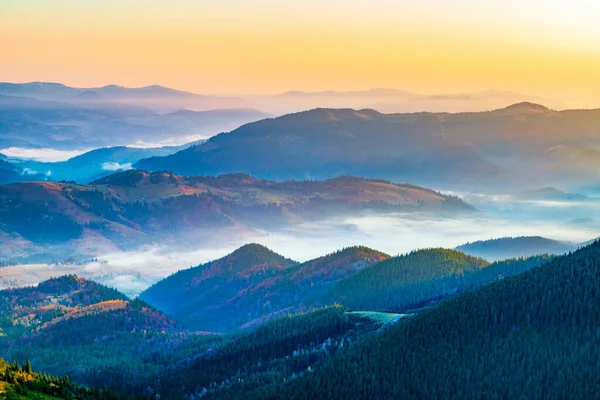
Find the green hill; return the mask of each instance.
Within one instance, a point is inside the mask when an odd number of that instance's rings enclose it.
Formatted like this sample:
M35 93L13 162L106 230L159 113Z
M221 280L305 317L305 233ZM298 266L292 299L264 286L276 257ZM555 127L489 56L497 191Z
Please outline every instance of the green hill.
M461 399L502 398L552 399L571 398L597 398L599 394L600 350L597 344L600 312L600 241L571 254L559 257L548 263L523 273L465 293L387 329L378 336L332 359L327 366L288 385L275 385L269 389L265 387L244 398L262 397L294 399L315 398L360 398L377 399L400 398L408 399L429 398Z
M383 253L364 247L352 247L300 264L284 258L262 246L251 244L242 247L226 257L200 266L179 272L159 282L141 294L140 298L183 321L189 328L223 332L242 327L246 328L260 324L272 318L294 312L305 311L320 304L306 301L336 282L359 272L389 257Z
M17 362L9 363L0 358L0 398L8 400L36 399L41 400L52 400L56 399L71 400L119 400L134 399L134 397L129 397L120 395L116 395L107 391L91 390L80 386L71 382L67 376L59 377L50 376L34 372L29 361L20 366Z
M412 252L408 254L382 261L371 268L362 271L338 283L320 297L322 301L331 302L338 302L356 310L400 310L412 307L417 307L439 297L455 292L469 276L481 270L490 263L482 259L472 257L456 251L444 249L427 249Z

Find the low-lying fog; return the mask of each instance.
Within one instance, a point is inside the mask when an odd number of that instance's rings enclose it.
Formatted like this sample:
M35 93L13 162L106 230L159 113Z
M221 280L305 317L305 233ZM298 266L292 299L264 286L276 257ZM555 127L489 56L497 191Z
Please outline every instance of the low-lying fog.
M516 200L510 196L495 196L472 194L462 194L465 199L481 211L465 218L447 219L416 216L407 219L406 214L395 214L360 216L324 220L318 223L304 223L292 229L273 232L258 232L242 238L216 237L218 244L204 245L196 240L193 244L181 244L175 248L157 244L134 251L102 254L98 257L99 261L84 265L51 266L47 265L31 265L0 268L0 288L14 285L35 284L50 277L73 273L93 279L118 289L132 296L136 295L156 281L174 272L224 256L245 243L254 242L262 244L283 255L299 261L304 261L327 254L347 246L363 245L395 255L421 248L432 247L453 248L466 242L508 236L540 236L573 243L581 243L600 236L600 222L594 217L600 214L600 201L530 201Z

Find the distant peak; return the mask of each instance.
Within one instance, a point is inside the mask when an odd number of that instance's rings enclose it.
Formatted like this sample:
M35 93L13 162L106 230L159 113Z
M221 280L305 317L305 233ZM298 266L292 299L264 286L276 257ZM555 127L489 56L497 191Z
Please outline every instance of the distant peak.
M276 253L272 251L272 250L265 246L257 243L250 243L242 246L233 252L232 255L241 254L243 253L256 251L272 253L272 254L276 254Z
M551 111L551 110L544 106L539 104L528 102L521 102L509 106L503 109L497 110L497 111L505 113L519 113L517 114L526 113L539 113Z

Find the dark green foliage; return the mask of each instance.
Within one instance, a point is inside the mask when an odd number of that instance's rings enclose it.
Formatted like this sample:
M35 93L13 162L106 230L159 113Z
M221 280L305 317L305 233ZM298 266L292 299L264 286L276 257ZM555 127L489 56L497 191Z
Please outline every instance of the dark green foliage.
M365 343L353 347L313 374L286 385L276 385L261 392L264 397L290 399L321 398L326 399L351 398L380 399L397 398L492 399L523 398L532 399L597 398L600 393L600 348L598 344L600 317L600 242L568 255L559 257L541 266L455 297L437 307L429 309L390 328Z
M261 326L254 331L233 336L221 347L202 354L200 359L176 372L167 380L163 380L155 389L166 399L179 399L182 394L217 393L234 393L234 398L243 398L247 392L260 389L264 385L268 386L304 374L308 370L312 370L344 348L343 341L347 348L352 341L351 336L355 341L358 334L356 321L346 314L341 306L337 305L301 314L287 316L270 321ZM370 324L362 329L371 329Z
M105 390L91 389L85 388L71 382L68 376L56 377L33 372L29 359L22 367L15 361L10 364L0 357L0 398L9 400L32 399L96 400L118 400L137 399L142 400L144 397L132 397L115 394Z
M392 258L381 262L368 269L362 271L339 282L329 290L320 296L322 302L339 302L350 308L357 310L390 310L395 311L423 305L435 299L455 292L471 274L475 273L487 266L488 262L482 259L469 256L456 251L444 249L426 249L412 252L406 255Z
M226 257L196 267L181 271L159 282L141 294L140 298L180 319L191 328L214 331L228 331L237 325L236 314L239 310L223 310L223 314L216 318L214 307L249 286L254 282L258 282L297 263L275 253L263 246L256 244L250 244L242 247ZM185 302L180 301L183 295Z

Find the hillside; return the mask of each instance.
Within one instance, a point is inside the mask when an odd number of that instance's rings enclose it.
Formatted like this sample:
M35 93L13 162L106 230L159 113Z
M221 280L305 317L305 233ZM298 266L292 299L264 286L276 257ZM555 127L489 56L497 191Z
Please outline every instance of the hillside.
M262 246L252 244L244 246L226 257L200 266L177 272L152 286L140 295L141 299L183 322L190 329L224 332L253 328L273 318L329 305L340 304L350 310L393 312L409 312L446 297L531 269L552 259L548 256L514 259L493 263L452 250L440 249L427 249L392 258L386 254L364 247L352 247L300 264L291 262ZM181 301L182 294L187 301Z
M127 298L117 291L91 281L71 275L53 279L41 283L36 287L0 290L0 327L6 332L10 333L14 330L20 332L33 329L45 323L72 313L81 308L90 306L97 303L113 301L123 301Z
M524 273L466 293L391 327L379 335L335 358L325 367L285 385L278 384L245 394L245 398L367 398L372 399L395 398L520 398L542 399L553 398L596 398L598 393L596 377L599 371L596 327L600 319L599 297L600 291L600 242L595 243L572 254L555 258L552 262ZM212 398L228 398L224 392Z
M68 375L79 383L108 388L126 393L177 399L186 394L245 398L257 393L268 394L270 390L285 381L289 382L320 369L341 354L384 333L408 315L373 311L380 310L402 310L414 305L429 305L419 310L410 309L411 318L432 308L440 297L466 291L536 267L552 259L548 257L508 260L492 264L451 250L431 249L392 258L380 252L363 247L352 247L300 264L287 259L260 245L250 244L221 259L177 273L154 286L142 295L142 300L128 301L122 294L98 284L72 276L63 277L44 282L36 288L16 289L0 292L5 318L1 319L0 355L23 362L29 358L43 371L59 375ZM164 310L185 321L183 326L145 302L162 302ZM186 331L185 325L195 329L210 329L224 332L236 330L225 335ZM335 298L342 288L354 290L352 297ZM361 306L360 301L372 308L367 312L356 312ZM339 300L352 306L353 310L334 303Z
M484 258L490 260L501 260L511 258L526 257L541 254L563 254L576 249L575 245L562 242L537 236L533 237L524 237L509 237L479 241L458 246L456 250L475 256Z
M252 244L244 246L226 257L203 265L179 272L157 283L141 294L140 298L183 321L189 328L225 332L235 329L253 327L275 317L309 309L317 304L313 302L305 302L308 298L323 291L328 285L367 268L376 263L389 257L382 253L363 247L353 247L304 263L298 264L282 257L262 246ZM180 301L182 293L186 299L185 303Z
M370 268L341 281L321 296L324 302L338 302L352 309L359 310L387 310L391 311L404 310L413 307L418 307L433 300L455 292L470 276L487 267L489 263L482 259L469 256L459 252L443 249L426 249L412 252L408 254L383 261Z
M242 247L225 257L196 267L181 271L155 284L140 295L141 299L178 318L190 328L207 331L229 331L244 318L248 318L249 310L239 309L233 301L245 289L278 275L280 271L293 266L295 262L277 254L263 246L255 244L250 244ZM186 302L181 302L181 296L185 296Z
M213 175L243 171L264 179L324 179L343 174L373 177L452 188L483 188L504 187L508 184L527 187L539 182L568 188L596 181L595 172L600 166L595 148L597 137L595 127L600 119L600 110L556 111L532 103L519 103L504 109L487 112L449 114L445 113L383 114L373 110L331 109L317 109L247 124L233 131L210 138L205 144L165 157L156 157L139 161L136 168L154 171L167 170L186 175L208 174Z
M36 287L0 291L0 353L4 358L22 360L29 359L43 371L58 375L67 375L78 382L101 387L109 386L119 391L136 384L152 370L159 370L168 359L173 356L183 359L193 351L189 347L200 349L209 337L196 338L184 332L181 324L140 300L129 300L119 292L96 283L73 276L65 276L43 282ZM219 343L218 339L210 335L210 343Z
M88 389L71 382L67 376L58 377L34 372L28 359L22 366L18 362L9 363L5 360L0 358L0 398L10 400L32 399L47 400L61 399L72 400L76 399L83 400L113 400L142 399L142 397L132 397L117 395L108 391L95 389L95 390Z
M213 177L185 177L167 173L150 173L132 170L111 175L85 185L62 182L53 183L33 182L0 186L0 230L10 235L17 235L33 243L64 243L94 234L97 242L101 238L123 248L146 242L185 235L185 240L212 229L236 226L238 230L288 227L306 220L318 220L322 218L367 212L382 213L392 212L419 213L425 212L441 216L473 211L472 207L457 198L419 187L345 176L325 181L290 181L280 182L266 181L242 174Z
M196 360L183 368L174 370L169 379L161 380L155 387L157 392L166 399L179 399L182 395L200 397L209 396L219 393L226 393L235 398L245 398L244 387L260 387L293 379L317 369L335 355L343 353L353 343L359 341L368 336L381 327L382 323L347 312L339 305L271 320L253 331L230 337L231 340L212 352L203 354Z

